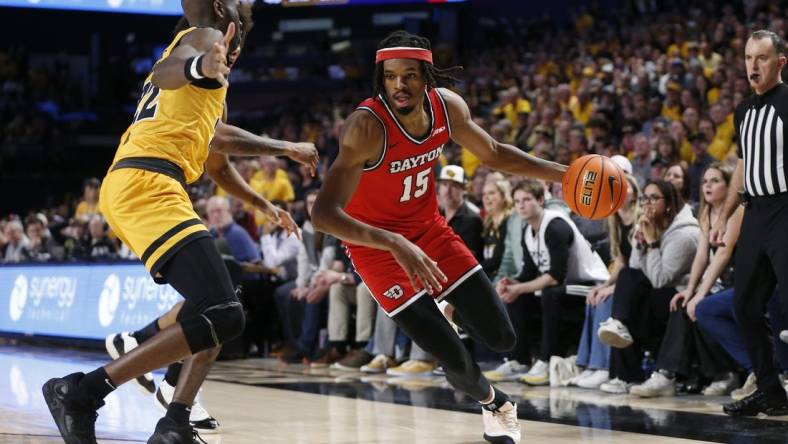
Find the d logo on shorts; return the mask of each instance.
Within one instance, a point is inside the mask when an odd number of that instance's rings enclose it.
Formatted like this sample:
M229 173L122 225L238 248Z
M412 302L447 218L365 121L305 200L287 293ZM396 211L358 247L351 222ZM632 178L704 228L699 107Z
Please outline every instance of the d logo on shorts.
M404 295L404 291L401 286L397 284L393 286L384 292L383 295L388 298L396 300L397 299L398 299Z

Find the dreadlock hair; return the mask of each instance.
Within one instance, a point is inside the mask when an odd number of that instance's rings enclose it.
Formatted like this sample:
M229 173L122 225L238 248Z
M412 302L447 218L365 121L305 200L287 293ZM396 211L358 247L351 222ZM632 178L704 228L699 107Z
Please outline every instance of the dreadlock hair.
M418 61L428 89L430 89L440 86L451 86L461 81L456 77L463 68L462 66L455 66L444 69L437 68L433 65L422 61ZM405 31L399 30L390 34L379 43L378 49L397 47L413 47L431 50L431 45L429 39L411 34ZM383 79L383 62L379 62L375 67L373 88L376 94L384 94L385 90Z

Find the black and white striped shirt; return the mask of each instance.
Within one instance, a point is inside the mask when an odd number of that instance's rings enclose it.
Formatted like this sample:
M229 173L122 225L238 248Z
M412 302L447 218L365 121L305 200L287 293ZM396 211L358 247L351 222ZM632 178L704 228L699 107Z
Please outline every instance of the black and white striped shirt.
M754 94L746 98L737 106L734 117L738 156L744 160L744 189L750 196L762 196L779 194L788 192L788 174L784 141L788 140L788 125L784 125L788 120L788 86L781 83L771 89L761 96Z

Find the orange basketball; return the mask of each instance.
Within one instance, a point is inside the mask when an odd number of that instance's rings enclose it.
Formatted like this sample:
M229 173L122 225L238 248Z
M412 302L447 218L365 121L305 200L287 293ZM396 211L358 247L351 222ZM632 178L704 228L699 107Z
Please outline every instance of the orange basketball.
M593 154L581 157L571 163L563 178L563 195L564 199L572 211L580 216L594 220L604 219L619 209L626 199L628 185L623 171L612 159L599 155Z

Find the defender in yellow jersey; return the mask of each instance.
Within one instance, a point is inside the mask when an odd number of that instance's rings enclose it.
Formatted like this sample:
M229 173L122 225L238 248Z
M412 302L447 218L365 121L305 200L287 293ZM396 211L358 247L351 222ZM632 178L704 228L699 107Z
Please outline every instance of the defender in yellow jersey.
M115 232L142 261L157 281L162 281L158 271L165 262L185 244L200 237L209 237L208 231L192 208L185 186L199 178L208 155L208 145L223 111L227 89L217 79L203 78L176 89L162 89L154 84L152 72L144 82L143 92L131 124L121 137L119 148L101 191L100 208ZM163 53L158 63L166 60L177 46L195 32L197 28L192 27L178 33Z
M183 369L189 377L178 385L165 417L158 422L149 444L198 443L189 421L189 408L221 344L243 332L245 319L227 270L205 227L194 212L184 188L185 184L198 178L206 164L209 175L225 190L261 210L289 231L297 230L289 213L275 207L250 188L230 164L226 154L255 155L265 154L286 155L315 169L318 154L313 144L297 144L262 138L221 122L230 66L237 55L244 32L236 36L236 29L248 29L238 11L250 6L239 5L238 0L182 0L185 18L194 26L179 33L156 64L146 82L141 100L131 125L121 138L118 152L102 186L100 205L114 231L137 253L157 280L171 284L185 299L174 324L166 326L138 347L114 361L87 374L76 373L47 381L43 386L44 397L62 436L67 444L96 443L95 430L96 411L104 404L103 398L121 384L168 364L187 358Z

